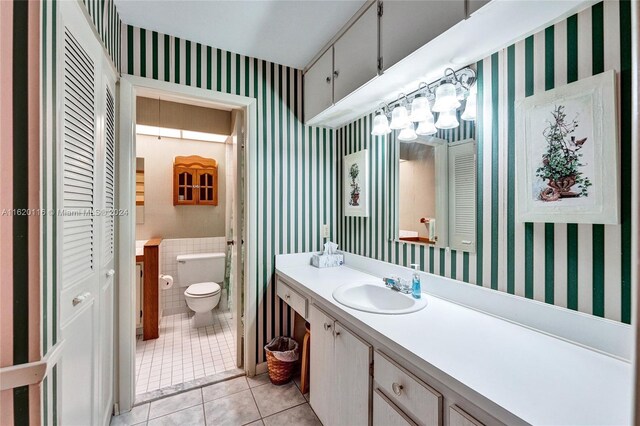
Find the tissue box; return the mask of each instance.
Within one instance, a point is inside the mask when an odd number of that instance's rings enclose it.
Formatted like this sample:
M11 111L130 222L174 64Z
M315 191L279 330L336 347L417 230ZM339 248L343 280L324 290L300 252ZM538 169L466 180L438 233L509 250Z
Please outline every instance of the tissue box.
M312 256L311 263L312 265L318 268L322 268L339 266L344 263L344 254L327 254L329 255L321 254L315 254Z

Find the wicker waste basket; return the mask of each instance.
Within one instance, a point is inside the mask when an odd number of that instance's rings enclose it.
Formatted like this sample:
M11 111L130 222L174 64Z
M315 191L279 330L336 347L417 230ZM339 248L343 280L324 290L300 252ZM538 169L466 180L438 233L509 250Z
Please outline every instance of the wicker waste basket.
M270 381L276 385L281 385L290 382L295 364L299 357L298 350L298 343L293 339L286 337L277 337L264 347L266 354Z

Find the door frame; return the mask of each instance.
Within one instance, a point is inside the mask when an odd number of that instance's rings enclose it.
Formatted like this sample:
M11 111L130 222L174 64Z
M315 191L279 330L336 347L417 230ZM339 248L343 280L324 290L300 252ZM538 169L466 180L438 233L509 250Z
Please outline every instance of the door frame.
M244 179L245 207L245 240L246 245L244 271L244 331L243 335L244 357L243 361L245 372L250 376L255 375L256 366L255 351L246 349L256 346L256 329L257 287L246 283L256 282L257 239L255 235L257 227L257 205L254 201L257 191L257 100L252 98L130 75L122 75L118 85L119 105L119 125L117 147L117 209L135 212L135 172L136 150L135 127L135 103L137 91L146 89L162 91L174 97L184 97L214 104L222 104L242 109L245 127L245 175ZM135 398L135 248L135 214L125 214L117 217L116 238L117 255L116 262L117 317L115 326L117 330L117 347L114 401L118 404L119 412L131 411Z

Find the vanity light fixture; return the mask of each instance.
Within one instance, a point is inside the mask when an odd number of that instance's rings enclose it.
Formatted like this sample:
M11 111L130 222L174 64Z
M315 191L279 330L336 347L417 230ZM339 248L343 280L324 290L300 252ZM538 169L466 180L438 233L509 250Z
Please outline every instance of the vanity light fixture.
M428 135L433 135L437 133L437 129L434 123L434 118L431 113L429 118L418 123L418 126L416 130L416 134L421 135L430 136Z
M408 142L415 140L417 137L416 131L414 129L414 124L411 122L409 122L406 127L401 130L398 136L398 140Z
M393 130L400 130L404 137L410 137L411 133L422 135L431 135L437 132L437 129L451 129L459 126L457 115L457 110L461 105L461 101L466 99L465 110L461 118L465 120L475 120L477 98L475 85L477 78L474 69L467 67L456 71L450 68L446 69L443 77L429 84L421 82L418 88L407 95L401 94L393 101L388 104L383 102L377 112L375 117L371 134L375 136L386 134ZM406 130L409 123L418 123L417 129L412 125L410 130ZM433 112L439 112L438 121L434 121ZM407 105L411 105L411 114L407 110ZM386 127L389 118L391 118L391 123ZM428 107L433 100L433 107ZM411 139L400 139L406 141Z
M440 112L437 120L435 126L440 129L452 129L458 127L459 123L456 116L456 109L452 109L452 110Z
M477 101L477 89L475 84L470 90L469 95L467 98L464 112L461 116L461 119L468 121L475 121L476 117Z
M397 103L392 112L392 117L390 125L390 128L394 130L403 129L410 123L407 109L404 102L401 101Z
M385 112L385 106L382 106L378 111L373 121L372 132L370 133L374 136L383 136L389 134L391 131L389 124L388 119Z

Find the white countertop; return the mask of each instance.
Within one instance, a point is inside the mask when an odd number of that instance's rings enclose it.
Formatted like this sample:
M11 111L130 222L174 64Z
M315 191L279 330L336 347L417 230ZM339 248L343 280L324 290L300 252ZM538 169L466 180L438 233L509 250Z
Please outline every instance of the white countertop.
M345 283L376 283L382 285L380 278L345 266L320 269L307 265L295 265L283 261L275 267L278 273L300 285L302 290L322 304L343 312L359 326L372 329L407 351L523 420L534 425L598 425L631 425L631 402L632 368L630 363L612 357L455 303L427 294L428 304L424 310L404 315L383 315L364 312L345 307L334 300L331 294L335 288Z

